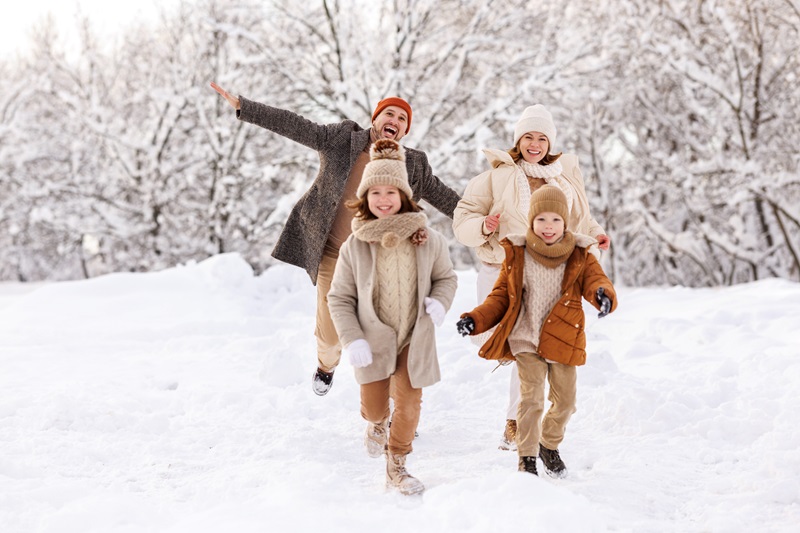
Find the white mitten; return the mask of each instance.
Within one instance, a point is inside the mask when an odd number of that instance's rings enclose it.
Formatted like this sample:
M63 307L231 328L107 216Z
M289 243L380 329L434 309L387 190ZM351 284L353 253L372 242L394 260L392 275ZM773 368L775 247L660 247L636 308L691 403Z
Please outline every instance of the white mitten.
M445 320L446 311L443 305L438 300L425 296L424 301L426 311L430 316L436 326L441 326Z
M353 367L360 368L365 367L372 363L373 357L371 349L368 342L364 339L357 339L342 349L347 356L350 363Z

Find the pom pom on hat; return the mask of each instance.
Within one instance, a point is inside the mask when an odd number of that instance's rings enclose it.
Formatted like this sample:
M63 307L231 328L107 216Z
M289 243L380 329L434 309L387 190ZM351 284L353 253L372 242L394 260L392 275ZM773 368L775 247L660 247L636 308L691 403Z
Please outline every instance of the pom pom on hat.
M405 153L403 148L395 141L388 139L378 139L370 149L370 159L365 168L357 192L357 197L362 199L370 187L381 185L393 186L404 192L409 199L414 196L409 184L405 162Z
M525 109L515 127L513 146L517 146L519 139L528 132L540 132L547 136L549 143L549 147L548 152L553 153L556 142L557 131L550 112L542 104L536 104Z
M528 218L529 226L532 227L534 218L539 214L545 212L550 212L558 214L564 221L564 229L567 229L569 211L566 197L562 191L557 187L552 185L544 185L535 191L531 196Z

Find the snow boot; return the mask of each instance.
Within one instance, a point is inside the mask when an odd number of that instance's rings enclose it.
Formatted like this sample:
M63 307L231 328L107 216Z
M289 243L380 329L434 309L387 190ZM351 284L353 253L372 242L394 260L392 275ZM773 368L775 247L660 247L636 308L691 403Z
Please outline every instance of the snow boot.
M501 450L507 450L516 451L517 449L516 439L517 429L517 425L516 420L507 419L506 422L505 429L501 439L500 445L497 447Z
M328 393L332 386L333 376L334 375L333 371L327 373L318 367L312 378L312 387L315 393L319 396L323 396Z
M521 472L527 472L532 474L538 476L536 461L536 457L530 456L519 456L518 469Z
M387 460L386 481L386 486L390 488L396 488L404 495L412 495L421 494L424 490L424 485L419 480L408 473L405 467L407 454L394 454L387 451L386 456Z
M369 456L375 458L379 457L384 453L386 445L388 441L388 431L387 422L383 421L382 423L376 424L368 422L364 441L367 452Z
M567 469L557 449L551 450L545 447L540 444L539 454L546 472L550 476L556 478L564 478L567 474Z

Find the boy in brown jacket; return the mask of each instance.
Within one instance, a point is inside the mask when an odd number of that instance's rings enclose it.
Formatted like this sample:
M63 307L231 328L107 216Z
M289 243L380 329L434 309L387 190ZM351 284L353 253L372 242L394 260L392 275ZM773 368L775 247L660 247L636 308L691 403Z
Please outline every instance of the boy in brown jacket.
M493 290L482 304L462 316L457 325L460 334L477 335L498 325L493 334L480 350L479 355L485 359L505 361L516 360L521 384L521 402L519 406L517 441L520 471L537 474L536 457L540 457L547 473L554 477L565 477L566 469L558 451L569 419L576 409L576 367L584 364L586 359L585 317L581 297L598 307L600 318L615 310L617 303L613 285L588 247L596 242L593 238L567 231L568 208L565 195L557 187L546 185L534 192L530 204L527 235L510 235L502 241L506 256ZM549 382L551 406L543 418L545 379Z

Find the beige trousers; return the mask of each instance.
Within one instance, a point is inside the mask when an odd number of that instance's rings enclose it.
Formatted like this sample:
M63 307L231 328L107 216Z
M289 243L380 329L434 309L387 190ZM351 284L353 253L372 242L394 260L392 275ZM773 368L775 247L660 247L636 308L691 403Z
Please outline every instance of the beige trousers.
M530 353L521 353L516 355L516 364L521 385L521 399L517 415L517 434L518 456L537 457L540 443L549 449L557 449L563 440L567 423L576 409L576 397L577 371L576 367L557 363L549 363L536 354ZM552 403L543 420L544 404L545 378L549 382L550 388L548 399Z
M378 424L387 420L390 415L390 398L394 400L394 412L391 416L391 428L389 434L388 449L390 453L403 455L411 452L415 433L420 417L422 398L422 389L411 386L408 370L408 345L398 354L396 371L389 378L367 384L361 385L361 415L366 421Z
M338 336L333 323L328 306L328 293L330 289L338 255L324 254L319 267L317 282L317 302L315 336L317 340L318 367L326 372L332 372L339 363L341 355L341 347Z

